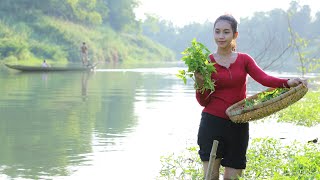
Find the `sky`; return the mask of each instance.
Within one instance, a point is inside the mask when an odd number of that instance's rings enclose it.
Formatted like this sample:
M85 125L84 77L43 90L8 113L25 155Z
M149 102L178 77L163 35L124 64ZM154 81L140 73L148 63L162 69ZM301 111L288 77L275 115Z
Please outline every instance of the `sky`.
M139 0L140 4L136 11L136 15L138 19L144 19L144 13L155 15L161 19L171 21L175 25L180 27L187 24L194 22L198 22L202 23L207 20L212 22L219 16L226 13L231 14L237 19L248 17L252 16L254 12L265 12L269 11L273 9L280 8L286 11L289 8L291 0ZM320 11L320 0L297 0L301 6L306 5L310 5L312 17L315 13Z

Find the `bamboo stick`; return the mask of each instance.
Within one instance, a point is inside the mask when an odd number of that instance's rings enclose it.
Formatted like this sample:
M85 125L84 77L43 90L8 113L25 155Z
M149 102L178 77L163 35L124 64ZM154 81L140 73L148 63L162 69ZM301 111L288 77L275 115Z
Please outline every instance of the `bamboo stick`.
M219 141L215 140L214 139L213 144L210 154L210 157L208 165L208 167L206 175L205 180L211 180L213 172L213 170L214 162L216 158L216 154Z

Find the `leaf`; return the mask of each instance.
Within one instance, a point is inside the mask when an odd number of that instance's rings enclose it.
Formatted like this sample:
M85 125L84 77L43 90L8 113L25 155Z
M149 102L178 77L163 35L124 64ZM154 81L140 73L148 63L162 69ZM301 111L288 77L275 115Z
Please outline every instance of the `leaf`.
M209 49L203 44L199 42L194 38L191 42L191 46L186 48L181 54L184 55L181 59L187 65L188 69L187 71L181 70L179 70L179 75L178 77L182 79L186 85L187 79L187 77L191 78L194 82L195 81L193 75L195 72L199 72L204 78L204 84L201 90L197 84L195 84L195 89L199 89L202 94L206 90L214 91L215 90L214 86L215 86L213 81L211 79L211 75L213 72L216 73L216 70L214 66L214 63L209 62L208 56L209 58L210 53Z

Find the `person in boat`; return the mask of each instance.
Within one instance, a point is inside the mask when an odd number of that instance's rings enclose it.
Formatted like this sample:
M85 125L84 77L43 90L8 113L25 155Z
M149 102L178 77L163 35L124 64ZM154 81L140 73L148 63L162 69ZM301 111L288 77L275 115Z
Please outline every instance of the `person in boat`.
M222 15L215 20L213 28L213 34L214 40L217 45L217 50L209 55L209 61L214 63L217 72L210 74L215 86L215 91L211 92L207 90L202 94L200 90L196 90L196 98L198 102L203 108L199 125L197 142L199 146L198 153L203 164L204 175L208 170L210 155L214 139L219 142L216 154L216 158L213 163L213 172L211 176L214 180L219 179L219 169L221 165L224 166L224 179L237 179L241 176L243 171L246 167L246 155L249 138L249 123L233 123L226 113L226 109L233 104L246 98L247 75L250 75L254 80L267 87L294 87L301 83L308 83L304 80L299 78L289 79L279 78L269 75L261 69L250 55L240 52L236 52L236 40L238 36L237 21L232 15ZM204 78L200 73L195 72L195 79L200 88L203 86Z
M50 67L50 66L46 61L45 59L42 64L42 67L46 67L44 68Z
M85 42L83 42L81 48L81 52L82 64L83 66L87 66L88 64L88 48Z

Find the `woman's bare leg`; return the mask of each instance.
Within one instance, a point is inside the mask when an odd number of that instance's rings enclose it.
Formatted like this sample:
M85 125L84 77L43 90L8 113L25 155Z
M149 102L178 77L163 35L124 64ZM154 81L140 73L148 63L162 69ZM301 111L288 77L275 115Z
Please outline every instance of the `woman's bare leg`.
M240 177L242 175L242 171L244 170L240 169L236 169L228 167L225 167L224 176L224 180L237 180L239 176Z
M221 159L215 159L213 167L213 171L212 171L213 173L211 177L213 178L210 180L219 180L219 171L221 163ZM208 169L209 161L204 161L203 164L204 175L205 177Z

